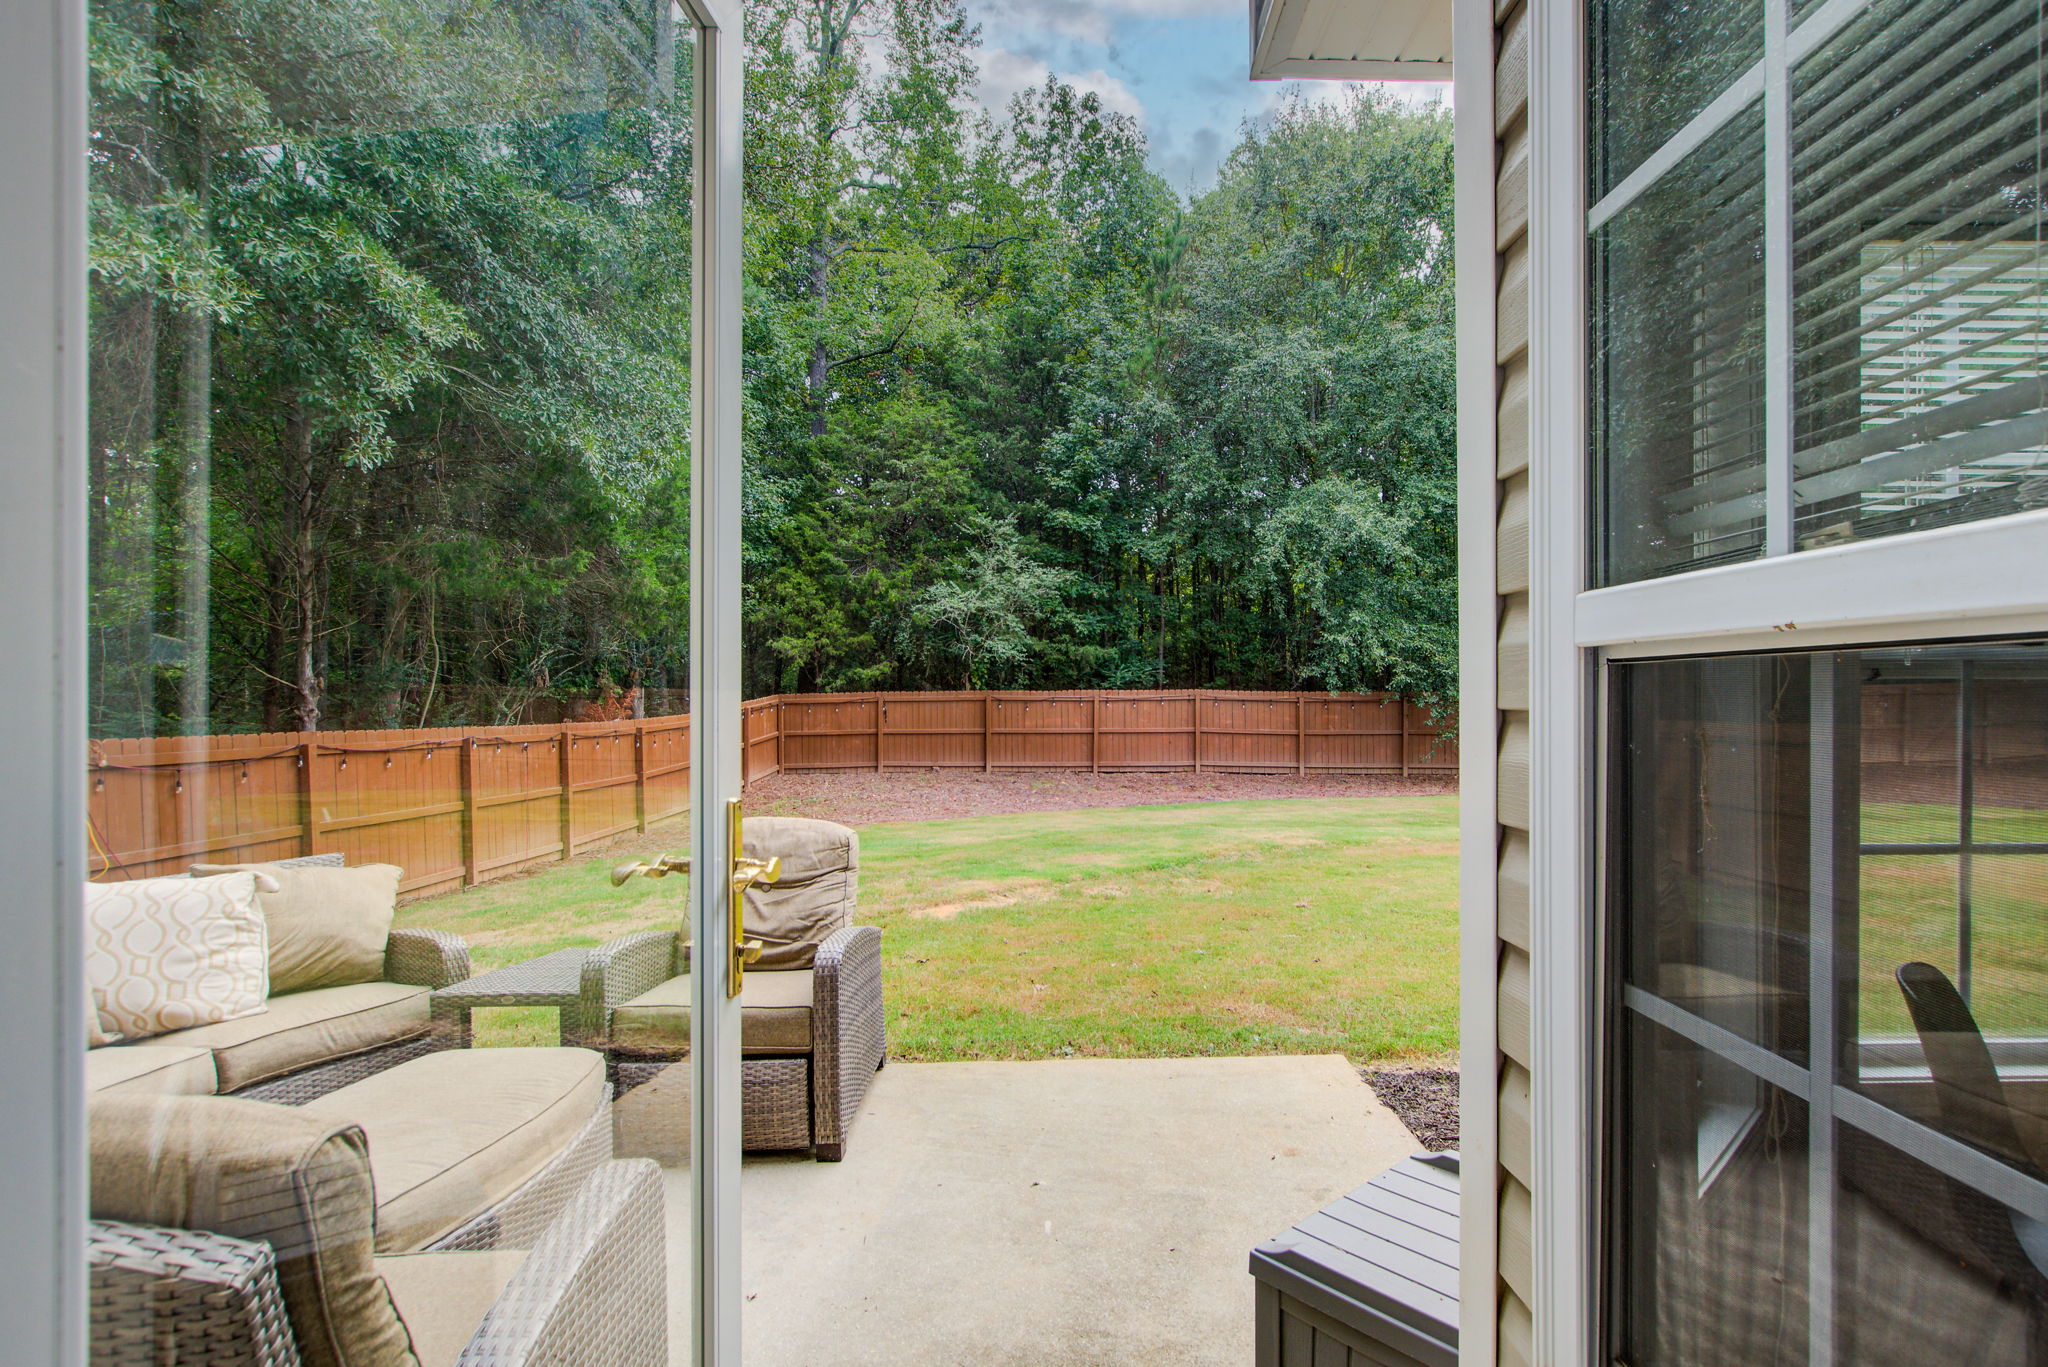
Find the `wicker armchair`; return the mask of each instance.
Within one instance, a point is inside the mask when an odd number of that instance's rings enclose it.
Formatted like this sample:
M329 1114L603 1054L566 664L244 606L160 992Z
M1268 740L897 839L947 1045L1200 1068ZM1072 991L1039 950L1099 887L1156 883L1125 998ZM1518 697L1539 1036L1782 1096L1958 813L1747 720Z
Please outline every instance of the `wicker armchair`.
M667 1367L662 1184L658 1167L648 1159L608 1161L593 1174L522 1260L454 1360L461 1367ZM280 1290L276 1256L270 1243L205 1231L95 1220L89 1231L89 1360L96 1367L299 1367L303 1360ZM417 1347L422 1329L407 1326Z
M419 1244L422 1210L401 1192L378 1193L371 1126L339 1114L221 1097L114 1096L93 1101L89 1130L91 1204L89 1326L92 1367L507 1367L667 1367L663 1178L655 1162L611 1159L611 1118L605 1106L539 1171L442 1236ZM440 1219L497 1185L478 1157L459 1157L429 1204ZM409 1068L423 1094L409 1100L427 1126L439 1085ZM520 1052L568 1065L570 1051L530 1050ZM531 1127L546 1130L553 1121L535 1109Z
M782 882L748 892L746 931L769 945L760 967L748 968L742 998L742 1144L749 1150L811 1149L821 1162L843 1159L848 1132L875 1074L886 1062L880 928L850 924L857 900L858 840L853 830L831 823L790 818L752 818L745 827L747 854L783 860ZM584 964L581 997L566 1026L577 1044L605 1052L618 1088L627 1090L688 1053L689 941L677 931L653 931L622 937L595 950Z

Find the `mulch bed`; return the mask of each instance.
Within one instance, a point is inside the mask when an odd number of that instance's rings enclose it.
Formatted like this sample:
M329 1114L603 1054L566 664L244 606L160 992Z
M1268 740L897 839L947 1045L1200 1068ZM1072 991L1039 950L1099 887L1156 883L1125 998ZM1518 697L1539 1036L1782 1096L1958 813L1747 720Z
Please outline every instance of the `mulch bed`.
M1427 1150L1440 1151L1458 1148L1459 1133L1458 1071L1451 1068L1360 1068L1359 1073L1372 1088L1380 1101L1396 1114Z
M757 814L814 817L857 827L867 824L1202 801L1452 795L1457 791L1454 774L1399 775L1359 774L1102 773L1063 771L941 771L892 769L884 772L864 771L783 772L755 782L747 788L747 807Z

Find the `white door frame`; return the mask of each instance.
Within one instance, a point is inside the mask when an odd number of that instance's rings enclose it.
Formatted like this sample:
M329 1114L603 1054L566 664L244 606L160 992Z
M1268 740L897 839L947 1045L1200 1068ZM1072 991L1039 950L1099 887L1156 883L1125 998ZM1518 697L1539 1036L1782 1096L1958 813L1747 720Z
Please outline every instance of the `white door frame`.
M7 1334L7 1360L31 1367L81 1367L85 1359L85 1222L83 885L85 881L85 302L87 93L84 0L8 0L0 9L0 168L0 471L8 494L0 503L0 793L0 994L0 1202L7 1234L0 1242L0 1324Z
M739 1367L741 1352L740 1228L740 1006L727 992L731 932L726 862L730 842L728 802L741 796L743 742L741 650L741 429L743 9L736 0L685 0L695 29L691 306L691 761L690 800L692 977L692 1189L691 1360L696 1367Z
M0 117L12 132L0 145L0 450L8 493L0 511L0 837L0 935L0 1039L0 1205L8 1214L0 1255L0 1321L9 1336L9 1360L30 1367L84 1367L86 1356L86 1187L82 890L88 872L85 852L87 169L89 119L85 0L17 0L0 6ZM740 789L740 421L742 12L735 0L686 0L697 33L692 279L692 850L711 877L692 879L695 922L693 1093L693 1364L736 1367L739 1360L739 1008L726 994L725 801Z

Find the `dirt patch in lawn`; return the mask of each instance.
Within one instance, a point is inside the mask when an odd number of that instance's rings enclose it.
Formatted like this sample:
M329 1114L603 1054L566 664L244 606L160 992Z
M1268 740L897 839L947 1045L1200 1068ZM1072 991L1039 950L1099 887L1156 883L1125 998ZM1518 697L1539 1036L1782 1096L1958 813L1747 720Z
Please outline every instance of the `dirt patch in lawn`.
M950 884L949 891L959 895L955 900L907 906L906 911L909 916L924 919L950 919L964 912L997 909L1015 905L1020 902L1044 900L1052 895L1052 884L1036 879L1019 879L996 882L964 880Z
M1360 1075L1373 1089L1380 1101L1396 1114L1427 1150L1434 1151L1456 1149L1459 1141L1459 1075L1456 1069L1416 1068L1360 1068Z
M828 771L773 774L748 786L747 808L757 814L815 817L857 827L882 822L913 821L1205 801L1447 795L1456 792L1454 775L1318 774L1298 777L1291 774L1018 772L955 772L893 769L886 771Z

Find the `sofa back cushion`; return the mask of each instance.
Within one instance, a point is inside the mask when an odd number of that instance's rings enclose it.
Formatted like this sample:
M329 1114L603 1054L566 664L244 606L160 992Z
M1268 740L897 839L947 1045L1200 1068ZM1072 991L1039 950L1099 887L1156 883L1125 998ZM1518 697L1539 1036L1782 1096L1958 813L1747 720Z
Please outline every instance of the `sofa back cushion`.
M258 896L270 933L269 967L271 990L275 994L377 981L384 977L386 947L395 913L401 869L391 865L375 864L342 867L279 863L241 865L194 865L195 878L229 869L260 871L272 877L279 887Z
M263 1011L268 993L267 926L257 901L257 879L249 872L200 879L154 878L86 885L86 964L93 1013L88 1036L104 1044L109 1036L138 1037L221 1022Z
M224 1097L162 1097L101 1095L89 1103L92 1218L209 1231L267 1243L273 1250L287 1318L306 1367L419 1367L405 1328L373 1263L375 1205L365 1138L358 1126L294 1108Z
M781 880L774 885L755 884L746 894L744 921L746 934L763 942L763 953L755 967L764 970L811 968L819 945L834 932L852 923L857 900L858 836L852 829L832 822L801 818L749 817L744 824L744 851L749 857L781 859Z

